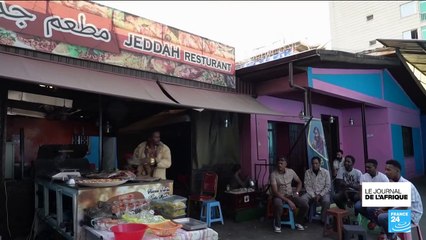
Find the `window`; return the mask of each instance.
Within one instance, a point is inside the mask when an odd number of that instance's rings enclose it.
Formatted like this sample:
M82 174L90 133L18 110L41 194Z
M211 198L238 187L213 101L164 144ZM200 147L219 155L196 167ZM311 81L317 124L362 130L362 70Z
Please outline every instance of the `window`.
M420 20L422 21L426 21L426 1L420 1L419 4Z
M416 7L417 1L413 1L400 5L400 12L401 18L409 16L415 14L417 10L417 5Z
M412 135L412 129L413 128L409 127L402 126L402 135L403 147L404 157L407 157L414 156L413 140Z
M368 42L370 43L369 44L370 46L375 45L377 41L376 40L372 40Z
M273 164L275 161L277 157L276 154L276 124L273 122L268 122L268 140L269 158L269 163Z
M421 35L423 40L426 40L426 26L422 26L421 29Z
M366 20L369 21L373 20L374 16L372 15L368 15L367 17L366 15Z
M404 39L418 39L418 34L417 29L413 29L415 30L411 30L403 32L402 37Z

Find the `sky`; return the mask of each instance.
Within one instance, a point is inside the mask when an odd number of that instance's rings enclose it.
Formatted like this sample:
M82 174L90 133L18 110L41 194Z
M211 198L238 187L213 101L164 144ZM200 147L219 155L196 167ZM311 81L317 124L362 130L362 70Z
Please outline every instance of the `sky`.
M237 61L242 60L254 55L263 49L282 43L288 44L300 40L313 44L325 44L330 41L329 9L327 1L205 1L93 1L98 3L152 20L213 40L235 47Z

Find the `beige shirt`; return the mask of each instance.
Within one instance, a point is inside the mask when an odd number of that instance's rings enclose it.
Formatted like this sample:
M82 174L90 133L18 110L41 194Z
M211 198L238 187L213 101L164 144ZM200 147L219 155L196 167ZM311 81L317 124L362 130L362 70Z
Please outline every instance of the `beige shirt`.
M313 198L318 194L322 196L323 196L328 193L329 193L331 184L330 181L330 176L328 170L324 169L325 168L320 168L317 175L314 173L312 169L310 169L306 170L304 179L304 183L306 191L309 195L309 196Z
M166 169L170 167L172 163L171 162L171 154L170 150L168 146L161 142L160 142L158 146L156 159L157 165L154 170L153 177L157 177L162 179L166 179ZM134 161L137 161L139 165L140 164L141 164L143 159L146 158L145 151L146 146L147 142L145 141L143 142L137 146L134 152Z
M285 173L281 173L276 170L273 171L270 176L270 182L271 184L275 184L277 185L277 189L279 193L284 195L285 196L289 196L287 195L293 196L292 183L293 179L299 179L296 173L292 169L286 168Z

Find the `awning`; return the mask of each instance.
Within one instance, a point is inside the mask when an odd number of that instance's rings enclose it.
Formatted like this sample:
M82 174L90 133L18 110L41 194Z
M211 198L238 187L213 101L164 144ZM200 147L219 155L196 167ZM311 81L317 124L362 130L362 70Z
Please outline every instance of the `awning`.
M39 60L8 54L0 53L0 75L1 77L56 86L84 91L137 99L158 103L178 105L167 97L162 91L156 82L139 78L135 78L109 73L100 72L83 68L80 68L62 64Z
M385 46L395 48L397 52L397 54L401 61L408 63L406 66L410 69L418 80L417 84L422 90L426 95L426 40L415 40L409 39L411 40L389 39L376 39Z
M243 113L267 114L272 115L282 115L282 114L274 111L263 105L251 96L240 94L221 92L198 89L163 83L160 83L164 90L177 102L185 106L195 108L201 108L222 111Z

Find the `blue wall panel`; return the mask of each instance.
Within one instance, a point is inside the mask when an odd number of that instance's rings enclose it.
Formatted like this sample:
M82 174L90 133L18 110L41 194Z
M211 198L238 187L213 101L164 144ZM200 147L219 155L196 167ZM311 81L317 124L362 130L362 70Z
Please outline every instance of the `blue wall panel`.
M402 169L401 168L401 173L404 177L405 175L405 164L403 150L402 131L402 130L401 126L392 124L391 125L392 147L393 149L393 159L397 160L401 165Z
M421 135L420 128L412 128L413 142L414 151L415 167L416 174L423 174L424 170L424 166L423 163L424 163L422 147Z
M414 104L408 96L399 85L390 75L387 71L384 71L383 77L384 81L384 99L390 102L404 106L408 108L415 109L417 109L416 105Z
M340 74L339 75L333 74L312 74L311 80L313 78L341 87L351 90L373 97L377 98L382 99L382 88L381 73L375 73L373 74L344 74L346 75Z

